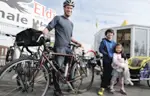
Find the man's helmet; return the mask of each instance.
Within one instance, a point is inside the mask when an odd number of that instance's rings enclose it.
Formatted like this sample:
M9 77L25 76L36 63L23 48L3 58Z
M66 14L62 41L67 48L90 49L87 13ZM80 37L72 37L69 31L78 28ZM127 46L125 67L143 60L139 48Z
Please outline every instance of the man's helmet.
M75 5L73 0L66 0L63 4L64 7L67 5L75 7L73 6Z

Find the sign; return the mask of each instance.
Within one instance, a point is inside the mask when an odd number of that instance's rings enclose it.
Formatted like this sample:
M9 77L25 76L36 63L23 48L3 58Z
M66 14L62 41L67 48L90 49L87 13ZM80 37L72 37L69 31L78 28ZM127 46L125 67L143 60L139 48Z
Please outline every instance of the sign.
M33 0L9 0L3 1L5 0L0 0L0 22L2 22L18 26L28 28L32 28L39 29L39 27L44 26L45 26L53 19L56 14L56 11L52 9L48 8L45 8L47 7ZM32 6L34 7L31 7Z
M34 2L34 15L33 24L33 28L38 29L41 27L46 26L56 15L56 11L50 8L47 9L46 6L43 5L35 1Z
M37 2L34 2L34 12L35 18L37 16L42 18L51 20L56 14L56 12L52 9L48 8L50 9L46 9L46 6L44 6Z
M30 8L31 9L27 11L31 13L24 13L20 12L17 10L13 8L12 8L4 2L1 2L0 0L0 7L1 5L0 10L0 22L2 22L18 26L25 27L31 27L32 25L32 17L31 12L32 14L32 9Z

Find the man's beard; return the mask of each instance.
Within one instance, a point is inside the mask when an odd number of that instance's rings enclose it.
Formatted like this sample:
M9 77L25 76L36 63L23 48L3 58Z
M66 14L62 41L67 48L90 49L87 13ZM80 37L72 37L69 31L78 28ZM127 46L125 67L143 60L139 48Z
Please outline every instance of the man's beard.
M70 17L70 15L68 15L65 13L66 18L67 17Z

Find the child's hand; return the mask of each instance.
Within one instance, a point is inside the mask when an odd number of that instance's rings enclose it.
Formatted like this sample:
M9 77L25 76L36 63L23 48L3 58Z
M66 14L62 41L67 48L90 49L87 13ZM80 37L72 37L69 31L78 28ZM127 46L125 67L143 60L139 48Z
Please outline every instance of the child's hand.
M125 68L123 68L123 71L125 71Z
M120 66L121 68L125 68L125 65L121 64Z

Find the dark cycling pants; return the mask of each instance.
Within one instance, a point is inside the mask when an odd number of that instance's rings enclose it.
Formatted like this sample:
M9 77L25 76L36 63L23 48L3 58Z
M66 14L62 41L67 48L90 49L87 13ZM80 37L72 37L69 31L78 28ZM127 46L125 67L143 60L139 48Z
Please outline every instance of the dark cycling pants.
M112 77L111 72L112 74L112 65L111 67L112 60L111 59L107 61L107 62L103 61L103 73L101 85L102 88L109 88L107 87L111 84L110 83ZM108 61L109 61L110 62L108 62Z
M55 70L52 71L53 76L53 80L55 91L56 91L60 92L61 90L59 84L59 76L60 75L56 74ZM71 50L67 47L55 47L55 50L53 50L57 53L67 54L71 54ZM64 56L57 56L56 57L55 56L56 62L61 69L63 65L64 64L65 58Z

